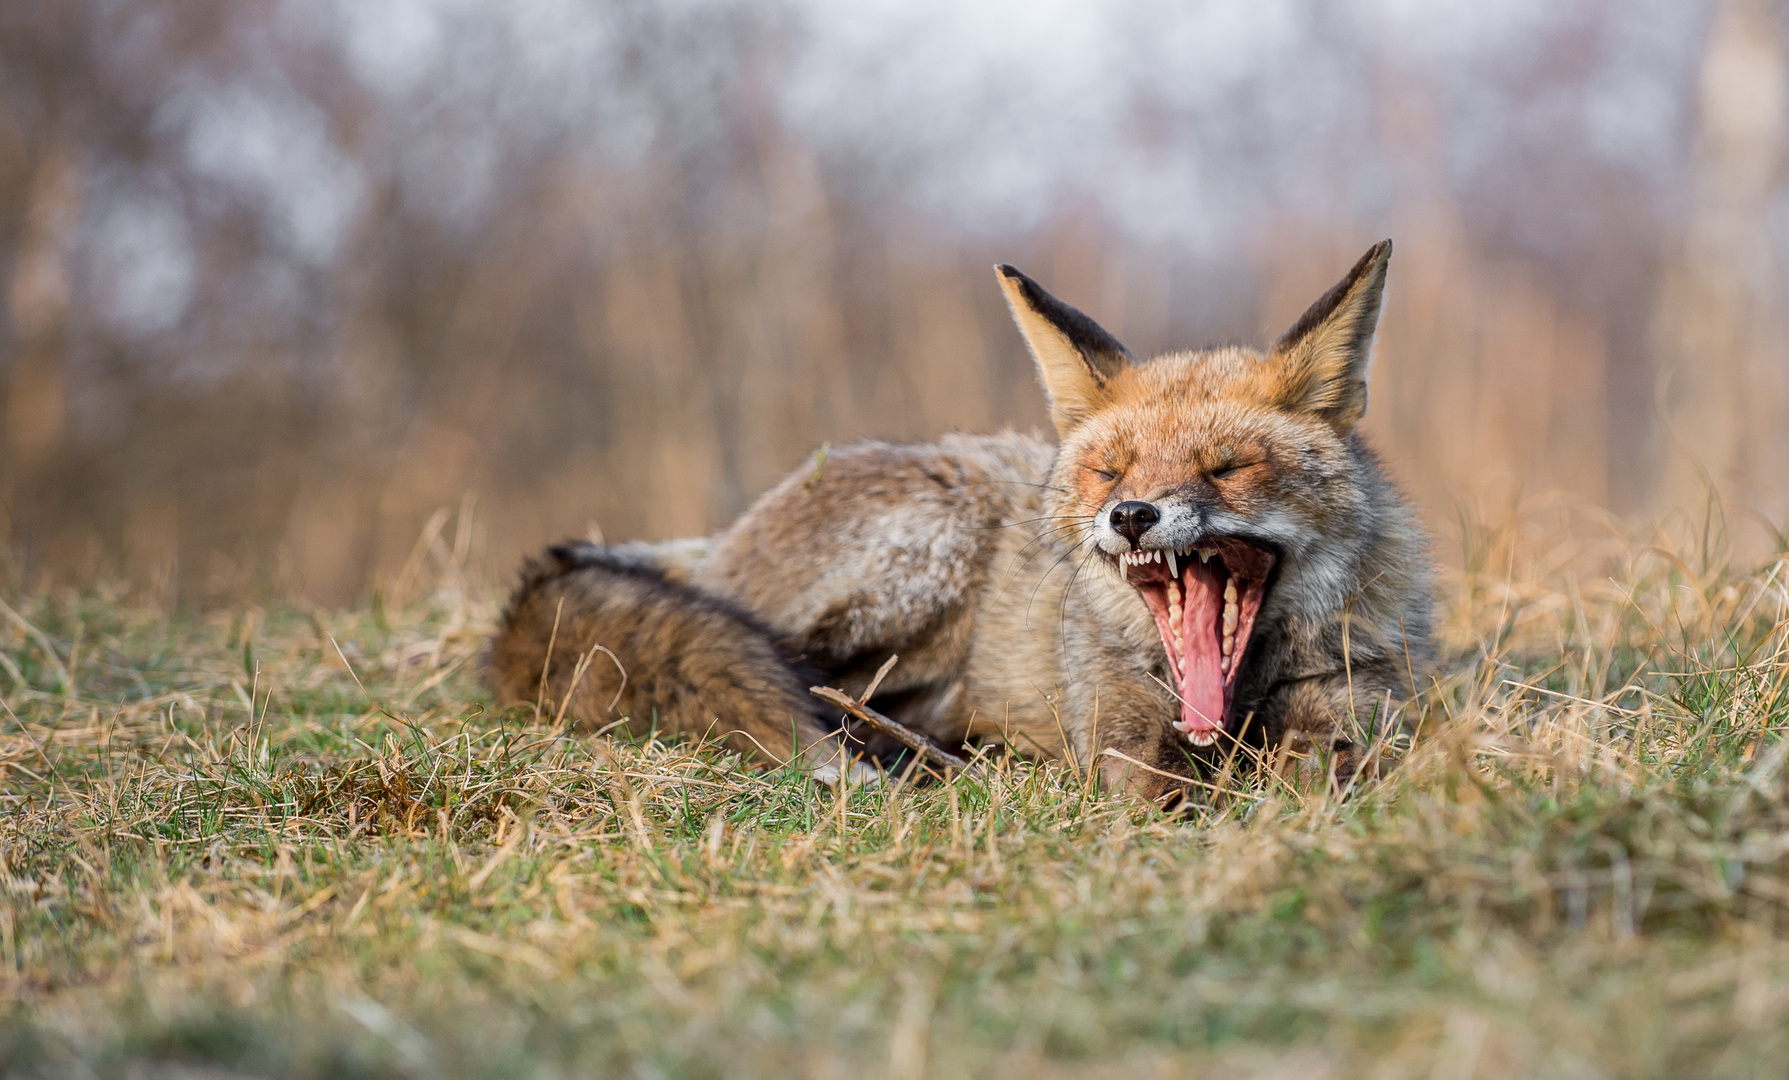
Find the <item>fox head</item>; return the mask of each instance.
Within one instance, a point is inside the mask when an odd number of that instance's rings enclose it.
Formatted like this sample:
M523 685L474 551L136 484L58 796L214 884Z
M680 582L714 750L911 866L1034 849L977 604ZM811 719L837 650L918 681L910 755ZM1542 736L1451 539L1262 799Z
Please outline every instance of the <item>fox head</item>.
M1001 286L1040 372L1060 441L1052 476L1052 525L1063 526L1140 592L1158 626L1183 709L1179 726L1194 745L1210 745L1227 723L1232 696L1258 619L1328 615L1347 603L1354 554L1372 528L1357 426L1367 408L1367 371L1392 244L1385 240L1369 250L1343 279L1313 304L1265 353L1241 346L1169 353L1142 362L1085 314L1061 302L1011 266L998 267Z

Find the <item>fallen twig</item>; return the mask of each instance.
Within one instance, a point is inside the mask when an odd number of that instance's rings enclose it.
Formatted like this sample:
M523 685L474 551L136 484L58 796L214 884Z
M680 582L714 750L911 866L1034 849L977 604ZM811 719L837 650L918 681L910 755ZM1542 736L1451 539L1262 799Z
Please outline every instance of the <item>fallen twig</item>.
M810 688L810 692L819 699L837 707L876 730L896 739L911 749L923 759L933 764L981 778L982 770L975 764L946 750L927 737L906 727L870 708L845 692L830 687L816 686Z

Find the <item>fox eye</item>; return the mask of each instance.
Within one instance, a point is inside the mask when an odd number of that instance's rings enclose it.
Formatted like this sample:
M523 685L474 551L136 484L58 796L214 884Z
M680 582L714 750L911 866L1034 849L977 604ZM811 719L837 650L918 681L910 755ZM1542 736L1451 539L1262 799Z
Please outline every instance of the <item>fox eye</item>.
M1235 463L1231 463L1218 468L1211 471L1209 475L1214 479L1220 479L1236 472L1241 466Z
M1117 478L1117 473L1092 467L1087 467L1105 482L1114 482Z

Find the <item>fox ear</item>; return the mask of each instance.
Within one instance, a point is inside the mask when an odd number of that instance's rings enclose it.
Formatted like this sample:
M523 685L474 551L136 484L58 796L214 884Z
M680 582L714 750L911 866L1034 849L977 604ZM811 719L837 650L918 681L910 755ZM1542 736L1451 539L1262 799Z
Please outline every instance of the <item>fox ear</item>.
M1317 300L1273 346L1269 355L1283 364L1281 404L1316 413L1344 436L1352 431L1364 414L1367 404L1367 373L1392 244L1387 239L1371 247L1343 279Z
M996 269L1012 314L1033 355L1051 403L1052 418L1060 434L1066 434L1105 401L1108 382L1133 361L1127 349L1084 313L1058 300L1012 266L1002 264Z

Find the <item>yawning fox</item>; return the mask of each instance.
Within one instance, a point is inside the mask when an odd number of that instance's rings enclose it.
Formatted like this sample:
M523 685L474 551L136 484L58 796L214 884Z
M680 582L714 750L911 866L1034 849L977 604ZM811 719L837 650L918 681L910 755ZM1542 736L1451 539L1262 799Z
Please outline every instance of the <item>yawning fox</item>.
M1150 799L1186 795L1190 778L1241 740L1272 745L1301 740L1346 750L1403 701L1430 662L1431 586L1424 533L1356 430L1367 404L1366 376L1391 247L1378 243L1265 353L1238 345L1137 360L1105 330L1008 265L997 275L1046 387L1058 445L1024 435L950 436L930 446L864 443L818 455L757 501L731 528L710 539L612 545L566 543L527 563L490 647L488 675L500 701L543 702L592 726L625 719L633 728L704 735L835 778L863 748L807 690L820 680L859 693L890 654L900 655L871 705L945 744L999 742L1020 753L1058 757Z

